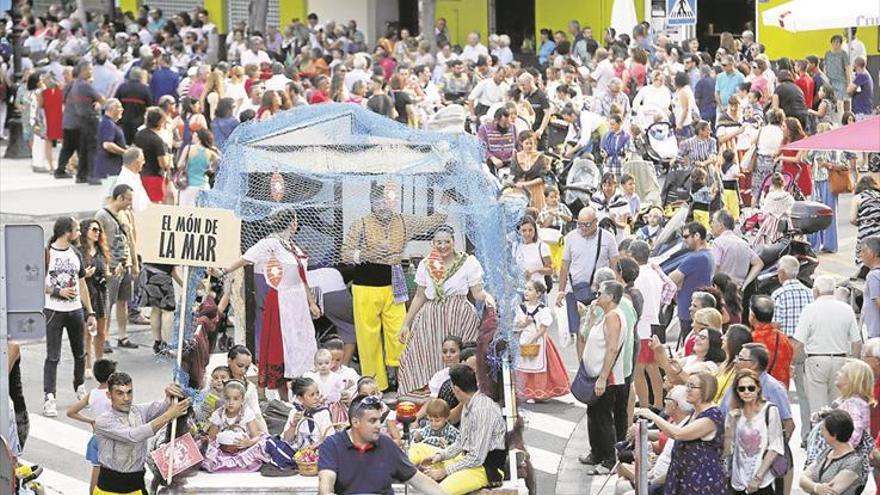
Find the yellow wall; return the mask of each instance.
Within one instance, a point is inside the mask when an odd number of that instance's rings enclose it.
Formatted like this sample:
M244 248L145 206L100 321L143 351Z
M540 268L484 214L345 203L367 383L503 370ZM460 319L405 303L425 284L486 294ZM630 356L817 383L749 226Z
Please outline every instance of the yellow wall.
M582 28L588 26L592 28L594 38L601 44L603 39L603 31L609 26L614 0L535 0L536 41L540 39L540 29L548 28L554 31L561 30L567 33L567 25L572 20L578 20ZM634 0L637 17L639 21L644 20L644 10L645 0Z
M437 0L435 18L444 17L447 21L451 44L459 44L463 46L466 42L468 32L480 32L483 44L486 44L488 34L488 0Z
M138 0L118 0L117 5L121 10L124 13L129 11L136 14L138 9Z
M794 59L804 57L808 55L815 55L821 58L830 48L830 38L835 34L845 35L843 30L828 30L801 32L792 33L776 26L765 26L762 17L764 11L785 3L790 0L770 0L766 3L758 3L758 41L765 45L769 59L777 59L784 56ZM878 27L867 27L858 29L857 38L863 42L869 55L878 55Z
M220 33L226 33L228 30L228 1L224 0L204 0L204 7L208 12L209 18L212 23L218 27Z
M282 28L288 24L294 19L298 19L305 23L308 13L308 0L281 0L279 3L279 17Z

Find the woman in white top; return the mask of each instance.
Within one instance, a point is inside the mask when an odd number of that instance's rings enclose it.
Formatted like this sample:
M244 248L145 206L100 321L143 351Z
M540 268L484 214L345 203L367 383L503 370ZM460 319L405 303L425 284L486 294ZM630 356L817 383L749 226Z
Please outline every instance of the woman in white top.
M429 395L426 386L433 375L443 367L441 352L443 340L449 335L457 336L464 342L475 342L478 332L479 318L474 307L467 299L468 293L477 301L494 308L494 298L483 290L483 269L475 257L454 249L454 230L449 225L441 225L435 232L430 255L419 263L415 277L417 288L416 294L406 315L399 337L405 348L400 359L398 393L404 395L414 392L418 395Z
M537 223L533 217L526 215L522 220L519 227L520 237L513 247L514 258L518 266L525 276L525 280L532 281L544 282L544 277L553 273L549 248L538 237Z
M761 384L758 376L753 370L745 369L737 372L733 382L733 394L731 398L731 408L726 419L724 456L731 458L730 485L736 493L764 494L773 494L773 485L775 478L770 468L776 457L784 455L784 445L782 424L778 408L763 398Z
M699 117L699 110L696 103L694 94L690 86L690 82L686 73L682 72L678 72L675 76L674 81L676 89L672 102L672 110L677 137L681 140L689 138L694 134L692 126L695 116Z
M634 111L638 112L641 107L652 108L662 111L664 116L668 118L669 114L669 109L672 102L672 93L666 85L663 73L658 70L651 72L651 84L646 85L639 90L632 103L632 107Z
M751 172L751 183L752 189L751 198L752 208L757 207L759 194L763 182L774 170L776 157L780 152L784 139L784 133L782 126L784 119L784 113L779 110L770 110L767 114L767 124L759 130L755 146L757 157L748 166L745 172Z

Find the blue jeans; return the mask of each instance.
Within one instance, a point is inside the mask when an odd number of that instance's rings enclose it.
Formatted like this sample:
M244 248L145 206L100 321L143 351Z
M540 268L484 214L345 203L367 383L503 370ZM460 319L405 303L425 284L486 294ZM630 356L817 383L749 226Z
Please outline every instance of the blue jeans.
M838 252L838 239L836 214L838 197L831 193L830 184L828 180L814 182L813 200L820 202L828 206L832 209L832 223L827 229L809 235L810 244L815 251L823 250L833 252Z

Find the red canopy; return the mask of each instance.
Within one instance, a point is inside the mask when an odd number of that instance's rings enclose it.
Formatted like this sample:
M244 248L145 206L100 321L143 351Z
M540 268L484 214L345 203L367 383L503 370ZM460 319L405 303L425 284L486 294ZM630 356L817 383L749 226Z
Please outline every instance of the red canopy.
M814 150L821 151L832 150L856 152L880 152L880 116L873 116L861 121L811 136L787 145L783 148L795 150Z

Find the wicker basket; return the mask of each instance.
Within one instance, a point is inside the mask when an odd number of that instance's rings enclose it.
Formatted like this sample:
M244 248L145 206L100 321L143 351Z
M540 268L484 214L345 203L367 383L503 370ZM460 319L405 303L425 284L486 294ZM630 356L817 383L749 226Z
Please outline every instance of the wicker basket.
M540 351L540 344L536 343L527 343L525 344L520 344L520 356L526 358L532 358L537 357Z
M318 475L318 466L317 462L303 463L297 462L298 471L300 475L309 477L313 477Z

